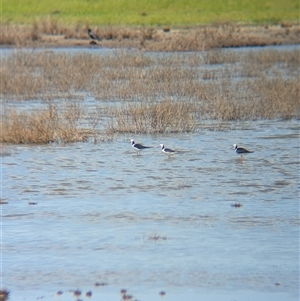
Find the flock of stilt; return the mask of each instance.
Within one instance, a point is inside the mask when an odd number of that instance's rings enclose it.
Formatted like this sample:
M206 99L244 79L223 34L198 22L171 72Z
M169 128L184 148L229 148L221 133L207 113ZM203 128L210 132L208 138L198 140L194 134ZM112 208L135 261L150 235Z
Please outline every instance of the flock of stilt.
M140 152L145 149L151 148L153 148L149 146L145 146L141 144L135 143L133 139L131 139L131 144L133 148L137 151L137 155L140 155ZM176 151L168 148L165 148L164 144L160 144L160 145L162 152L170 156L176 153Z
M132 139L131 140L131 145L136 151L138 156L139 154L140 156L140 152L145 149L151 148L153 148L149 146L145 146L141 144L137 143ZM253 152L241 147L238 147L237 144L233 144L233 148L238 155L239 153L242 157L243 154L251 153ZM160 144L161 151L166 154L170 157L172 155L176 153L176 150L173 150L164 146L164 144Z
M142 145L142 144L135 143L133 139L131 139L131 144L133 148L137 151L137 155L140 155L140 152L143 150L152 147ZM247 149L240 147L237 146L237 144L233 144L233 148L238 155L239 153L242 157L243 154L251 153L254 151L248 151ZM176 151L169 148L165 148L164 144L160 144L161 150L161 151L169 156L170 156L176 153ZM89 37L93 40L101 41L99 37L90 29L88 29L88 33Z

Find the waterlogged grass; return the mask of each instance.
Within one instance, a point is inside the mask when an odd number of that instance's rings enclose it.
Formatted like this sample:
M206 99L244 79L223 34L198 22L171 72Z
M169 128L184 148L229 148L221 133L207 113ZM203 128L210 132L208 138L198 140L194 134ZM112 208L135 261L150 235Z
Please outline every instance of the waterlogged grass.
M183 0L163 1L154 0L126 1L122 0L108 1L103 0L95 1L67 0L60 1L56 0L51 1L9 0L2 0L1 11L2 22L7 22L31 24L37 20L53 17L65 24L73 24L80 23L98 25L168 25L176 26L193 25L217 22L248 22L246 23L266 22L297 21L299 17L299 0L293 0L279 1L281 0L265 1L256 0L248 1L244 0L238 1L211 0L213 1L200 0L196 1L192 0L181 1Z
M300 94L299 73L300 59L299 50L281 52L272 50L242 52L215 50L199 53L166 53L158 55L151 55L136 51L116 51L102 56L85 53L71 55L62 53L46 52L28 52L18 51L8 56L3 57L0 72L1 95L4 111L0 141L14 143L45 143L58 140L67 142L84 140L86 137L100 133L158 133L193 132L206 127L206 122L214 121L219 129L218 123L229 121L283 118L281 119L300 118ZM28 109L33 99L46 104L44 108L38 111L29 109L25 113L9 109L10 101L28 101ZM83 101L87 96L94 106L89 110L77 105L79 98Z
M150 26L126 26L120 25L92 26L93 30L101 39L97 45L106 48L131 48L149 51L193 51L206 50L214 48L252 46L280 45L287 44L298 44L300 31L298 22L282 22L278 25L258 25L252 26L245 24L238 24L229 22L206 25L189 27L173 28L169 26L164 26L163 28ZM69 47L80 46L89 47L90 43L87 31L89 24L78 23L75 25L66 25L59 19L52 17L37 20L30 25L25 25L6 23L0 23L0 45L14 45L18 47L28 47L33 48L50 47Z
M169 100L163 100L158 103L147 103L147 102L131 104L127 104L111 111L112 119L108 126L107 131L110 133L154 133L191 132L196 129L196 121L194 117L195 108L193 103L176 101L175 103L168 99Z
M86 118L86 113L82 106L74 103L70 103L65 105L49 105L37 110L28 112L19 112L13 109L8 109L2 117L0 136L0 141L4 143L27 144L45 144L51 142L62 142L66 143L71 142L84 141L88 137L96 134L95 123L90 123L87 127Z

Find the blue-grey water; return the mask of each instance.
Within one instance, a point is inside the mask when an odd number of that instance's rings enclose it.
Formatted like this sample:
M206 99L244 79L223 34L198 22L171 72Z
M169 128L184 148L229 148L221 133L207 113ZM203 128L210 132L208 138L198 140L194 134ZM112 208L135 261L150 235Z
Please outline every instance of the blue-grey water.
M243 123L239 127L245 130L215 131L203 131L195 134L120 136L109 143L91 142L62 145L55 143L43 146L2 146L1 173L2 181L1 200L8 203L1 205L2 247L2 286L11 291L10 299L14 301L25 300L76 300L71 290L80 289L83 294L77 299L88 300L84 293L92 290L91 300L121 300L120 289L125 289L137 300L299 300L299 120L283 121L276 120ZM146 150L138 157L130 144L130 138L154 148ZM230 148L234 142L255 152L241 158ZM161 142L179 152L169 159L158 147ZM158 294L162 291L167 292L163 297Z

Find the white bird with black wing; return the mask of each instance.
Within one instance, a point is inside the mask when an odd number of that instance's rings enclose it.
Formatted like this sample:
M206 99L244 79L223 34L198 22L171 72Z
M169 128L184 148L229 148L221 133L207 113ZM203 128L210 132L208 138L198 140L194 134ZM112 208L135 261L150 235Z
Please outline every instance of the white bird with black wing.
M131 146L137 151L137 155L140 155L140 152L145 149L151 148L152 147L142 145L142 144L135 143L133 139L131 139Z
M233 144L233 148L237 154L240 154L242 158L243 153L244 154L253 153L253 151L250 151L242 147L238 147L238 146L237 144Z

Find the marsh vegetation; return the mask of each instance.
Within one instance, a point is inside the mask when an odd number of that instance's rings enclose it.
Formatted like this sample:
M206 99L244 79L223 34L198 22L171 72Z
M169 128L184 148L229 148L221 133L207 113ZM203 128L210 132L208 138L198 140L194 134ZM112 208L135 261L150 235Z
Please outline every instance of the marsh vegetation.
M2 117L1 142L7 143L24 144L29 144L34 143L43 144L53 142L68 142L85 141L88 137L96 134L95 126L100 121L95 119L91 120L86 111L81 104L71 103L66 104L54 105L50 104L36 110L32 110L28 112L24 111L18 111L15 109L10 109L5 112Z
M101 41L93 44L94 47L117 48L136 48L148 51L193 51L206 50L214 48L229 47L254 46L279 45L286 44L299 44L300 30L298 22L281 22L280 24L258 25L236 24L229 22L221 22L207 25L184 27L163 27L139 25L132 27L117 25L93 26L93 32L95 32ZM48 18L35 21L31 24L24 25L5 23L0 24L1 35L0 38L0 45L10 45L20 47L43 47L47 46L58 47L75 47L82 46L86 47L90 46L89 37L87 31L90 25L79 23L75 25L66 25L53 18Z
M87 136L101 133L145 133L190 132L200 130L205 126L207 120L214 120L218 123L226 121L268 119L280 118L284 119L299 118L300 109L299 102L299 50L285 51L270 50L245 52L211 50L206 52L188 53L168 53L154 54L137 51L114 51L107 54L98 55L84 52L76 54L57 53L49 51L16 51L2 58L1 75L1 96L3 103L1 141L13 143L45 143L49 141L60 139L66 142L84 140ZM32 103L39 103L31 110L19 111L16 104L27 100L29 109Z

